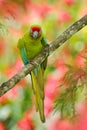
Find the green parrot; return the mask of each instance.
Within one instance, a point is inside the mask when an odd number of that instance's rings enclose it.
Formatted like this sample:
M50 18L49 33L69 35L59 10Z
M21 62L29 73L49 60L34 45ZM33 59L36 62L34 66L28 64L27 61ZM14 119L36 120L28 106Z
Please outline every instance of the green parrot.
M24 63L24 65L28 64L29 62L30 61L40 53L47 44L47 40L44 36L43 32L40 26L38 25L32 25L29 29L24 35L21 39L19 39L18 43L18 47L20 51L21 57ZM45 122L44 107L44 70L46 69L47 61L47 57L44 61L33 70L31 71L30 76L31 74L32 85L34 96L35 103L36 109L36 111L39 111L41 121L44 122Z

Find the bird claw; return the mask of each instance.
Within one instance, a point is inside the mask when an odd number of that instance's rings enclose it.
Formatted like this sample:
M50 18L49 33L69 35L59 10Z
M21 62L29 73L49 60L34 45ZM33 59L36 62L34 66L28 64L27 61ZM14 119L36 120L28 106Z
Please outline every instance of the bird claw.
M47 44L46 47L42 52L43 55L47 55L48 57L49 54L49 44ZM46 53L47 51L48 53Z
M35 64L31 61L33 60L29 60L29 64L33 65Z

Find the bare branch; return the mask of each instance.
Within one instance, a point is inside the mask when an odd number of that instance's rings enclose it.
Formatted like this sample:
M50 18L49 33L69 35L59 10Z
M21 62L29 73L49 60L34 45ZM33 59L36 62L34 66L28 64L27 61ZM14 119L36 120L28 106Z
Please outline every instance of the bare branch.
M32 62L23 67L20 72L19 72L10 79L7 81L1 84L0 89L0 96L1 96L5 93L12 88L27 75L32 71L30 70L32 70L38 65L43 62L48 55L49 55L59 47L65 42L72 36L77 32L83 28L83 27L87 25L87 15L85 15L85 16L81 18L81 19L77 21L69 27L53 41L48 45L50 46L46 46L41 53L32 60Z

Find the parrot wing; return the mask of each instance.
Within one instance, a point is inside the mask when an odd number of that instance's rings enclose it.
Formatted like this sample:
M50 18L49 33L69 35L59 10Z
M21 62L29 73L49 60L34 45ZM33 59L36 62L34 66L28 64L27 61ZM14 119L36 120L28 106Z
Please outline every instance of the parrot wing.
M38 87L35 88L34 86L38 86L35 84L37 84L34 76L32 72L31 71L32 81L33 85L32 86L35 100L36 111L38 111L38 105L37 101L36 88ZM29 60L27 59L25 49L23 48L21 48L21 55L24 65L28 64Z
M19 39L17 47L19 48L20 51L22 47L23 48L24 45L22 37L21 39Z
M28 64L28 60L26 54L24 47L24 43L23 39L19 39L17 47L19 48L20 52L23 62L25 65Z
M21 50L21 55L24 65L27 65L29 61L28 60L26 56L25 49L23 47Z
M47 44L48 46L48 42L46 38L44 36L41 40L41 43L43 47L46 47ZM42 69L43 67L45 71L47 64L47 58L42 62L41 66L42 64Z

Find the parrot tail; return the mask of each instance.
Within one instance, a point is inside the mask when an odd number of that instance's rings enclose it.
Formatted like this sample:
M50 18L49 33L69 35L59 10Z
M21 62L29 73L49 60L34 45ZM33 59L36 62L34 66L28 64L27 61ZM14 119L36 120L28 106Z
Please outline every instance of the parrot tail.
M39 111L41 121L44 122L45 122L44 109L44 77L43 79L44 75L44 70L39 64L39 66L32 71L31 70L31 74L32 84L33 90L35 101L36 111Z

